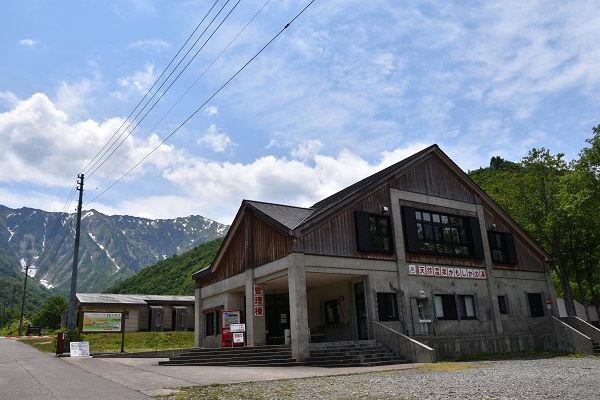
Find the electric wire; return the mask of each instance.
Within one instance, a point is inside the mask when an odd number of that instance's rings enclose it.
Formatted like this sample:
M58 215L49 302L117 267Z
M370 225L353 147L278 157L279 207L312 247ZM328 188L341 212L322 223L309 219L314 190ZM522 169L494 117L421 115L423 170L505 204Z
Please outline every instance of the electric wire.
M186 53L179 61L167 77L148 100L117 138L104 152L102 156L95 161L90 167L90 169L95 168L89 175L89 177L93 176L97 171L114 153L120 146L131 134L131 131L122 142L114 149L115 144L119 142L123 136L128 131L132 124L146 108L159 92L161 92L162 87L168 82L171 77L190 53L206 32L229 3L232 0L226 0L226 1L217 13L212 19ZM162 98L186 69L198 54L198 50L192 58L179 73L166 90L161 94L160 98ZM150 110L149 110L139 122L143 120L154 107L157 103L156 101ZM103 158L105 159L99 164L101 165L96 166ZM227 17L231 14L231 10L227 16ZM237 6L241 0L238 0Z
M86 164L82 170L83 173L106 147L118 133L125 124L149 94L178 56L197 31L213 9L215 7L219 0L215 0L215 1L211 7L207 12L200 22L193 31L188 37L184 43L179 49L175 55L168 64L163 70L160 75L155 81L135 107L117 130L98 152L94 155L90 161Z
M299 12L274 36L256 53L211 95L191 114L156 146L148 153L143 157L126 172L110 185L86 204L86 205L92 203L120 182L149 157L168 140L184 126L188 122L209 102L218 94L270 45L297 19L317 0L312 0Z
M230 47L272 0L267 0L262 6L251 18L244 26L231 40L215 58L211 62L170 108L166 111L158 121L148 130L147 134L134 145L134 148L136 148L147 139L150 135L193 88L197 85L200 80ZM126 153L119 161L106 175L98 186L93 191L97 190L99 186L102 187L113 173L122 166L123 162L130 156Z

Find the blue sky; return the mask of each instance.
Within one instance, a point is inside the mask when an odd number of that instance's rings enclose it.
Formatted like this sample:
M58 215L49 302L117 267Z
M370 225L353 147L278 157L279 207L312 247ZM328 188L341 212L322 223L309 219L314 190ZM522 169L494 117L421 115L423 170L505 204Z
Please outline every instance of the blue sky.
M600 2L434 2L317 0L307 12L165 145L122 182L85 208L150 217L170 217L198 214L229 224L243 198L306 206L435 142L465 170L487 166L492 155L518 160L532 147L546 147L574 158L600 120L598 113L600 102ZM78 172L116 130L215 1L52 1L6 2L0 15L0 140L0 203L13 207L28 206L60 211ZM119 150L86 184L86 198L90 200L156 145L295 15L308 2L272 0L170 113L163 116L266 1L243 0L187 70ZM212 16L227 0L219 1ZM227 3L225 13L236 2Z

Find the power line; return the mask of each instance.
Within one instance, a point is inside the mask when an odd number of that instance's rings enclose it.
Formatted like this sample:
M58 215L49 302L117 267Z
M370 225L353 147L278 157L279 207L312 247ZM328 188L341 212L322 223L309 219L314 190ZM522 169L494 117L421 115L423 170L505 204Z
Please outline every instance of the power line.
M104 161L91 172L91 174L88 174L88 178L95 174L95 173L112 155L131 134L130 131L122 142L109 154L108 154L114 147L128 130L132 124L146 108L154 98L156 94L160 92L162 88L168 81L204 35L208 29L214 22L231 0L226 0L222 7L212 19L186 53L179 61L167 77L138 112L119 136L90 167L90 170L101 161L104 157ZM162 98L174 83L181 75L198 54L199 50L179 73L166 90L161 95L159 99ZM142 121L154 107L158 101L157 101L138 123ZM238 0L234 8L238 5L241 0ZM228 17L231 11L227 16Z
M224 83L210 96L190 115L176 128L168 135L155 147L134 165L125 173L103 191L85 204L89 204L93 202L117 184L127 176L176 133L219 93L236 77L270 45L297 19L317 0L312 0L299 12L274 36L256 53Z
M164 69L160 75L155 81L135 107L117 130L98 152L94 155L90 161L86 164L82 170L84 172L96 158L106 147L118 133L125 124L141 104L160 80L165 73L188 43L195 34L202 24L219 1L220 0L216 0L199 23L180 48L175 55Z
M244 26L231 40L225 47L211 62L196 79L177 100L148 131L146 135L135 144L134 148L138 147L143 142L147 139L150 135L191 90L197 85L200 80L206 73L220 58L246 29L272 0L267 0L262 6L251 18ZM128 157L126 153L119 161L108 173L106 177L102 181L93 191L104 185L104 184L109 178L123 163Z

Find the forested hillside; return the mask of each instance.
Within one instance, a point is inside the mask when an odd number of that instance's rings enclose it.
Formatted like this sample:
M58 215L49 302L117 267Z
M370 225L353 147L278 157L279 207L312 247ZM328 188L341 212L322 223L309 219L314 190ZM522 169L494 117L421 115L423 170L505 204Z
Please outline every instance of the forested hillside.
M223 240L219 238L203 244L191 250L180 255L175 255L146 268L137 274L106 290L107 293L149 294L176 295L193 295L195 286L194 282L191 277L193 273L211 264Z
M589 145L580 152L579 157L569 162L565 161L562 153L553 154L547 148L533 149L518 163L506 161L499 157L493 157L489 167L469 172L470 177L541 244L552 257L551 266L556 279L557 294L564 296L569 311L569 300L573 298L584 304L600 304L600 125L593 129L593 137L588 140Z

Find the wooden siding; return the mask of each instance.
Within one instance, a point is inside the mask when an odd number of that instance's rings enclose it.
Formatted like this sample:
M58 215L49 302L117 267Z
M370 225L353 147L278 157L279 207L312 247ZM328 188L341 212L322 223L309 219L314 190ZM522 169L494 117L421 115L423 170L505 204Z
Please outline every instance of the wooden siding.
M453 172L446 167L434 156L430 156L401 175L391 179L390 184L392 188L445 198L460 201L471 203L476 203L476 196L464 185L457 179Z
M484 207L484 216L487 227L488 227L495 223L497 232L508 232L512 233L514 238L515 248L517 255L517 265L501 264L494 263L494 268L505 269L510 269L527 271L542 272L547 271L545 259L545 256L531 247L524 239L520 233L509 228L508 224L504 222L504 218L502 218L488 208L488 207ZM485 245L490 245L486 243Z
M358 252L357 247L357 243L354 211L362 211L379 214L380 206L387 206L391 214L390 191L388 184L370 193L365 197L340 210L340 211L309 230L303 233L299 245L300 251L309 254L375 259L394 260L396 254Z
M232 237L228 247L216 268L215 272L200 282L200 288L244 272L248 268L254 268L286 256L292 251L292 237L282 232L253 214L250 210L246 209L238 226Z
M484 260L465 257L457 257L417 253L406 253L406 258L407 262L412 262L422 264L433 264L451 266L476 267L484 268L485 264ZM460 216L469 217L475 217L476 213L463 210L459 210L451 208L437 206L423 203L419 203L401 200L400 202L400 206L409 206L417 209L443 213Z

